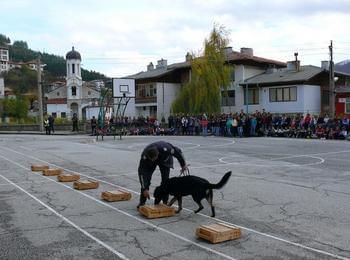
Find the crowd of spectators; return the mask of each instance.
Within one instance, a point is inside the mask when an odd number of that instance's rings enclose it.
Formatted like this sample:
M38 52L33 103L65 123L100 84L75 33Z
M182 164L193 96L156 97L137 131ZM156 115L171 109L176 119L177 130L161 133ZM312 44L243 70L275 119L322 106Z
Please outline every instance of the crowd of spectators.
M249 114L243 112L243 110L239 113L217 114L208 115L204 114L198 115L170 115L166 121L164 117L160 122L156 119L145 117L131 118L127 117L119 118L110 118L107 122L108 124L107 129L123 129L124 134L133 135L201 135L205 136L210 135L232 137L250 137L263 136L280 137L303 138L338 139L347 139L349 128L349 120L347 117L339 118L330 118L326 115L296 114L273 114L264 110Z

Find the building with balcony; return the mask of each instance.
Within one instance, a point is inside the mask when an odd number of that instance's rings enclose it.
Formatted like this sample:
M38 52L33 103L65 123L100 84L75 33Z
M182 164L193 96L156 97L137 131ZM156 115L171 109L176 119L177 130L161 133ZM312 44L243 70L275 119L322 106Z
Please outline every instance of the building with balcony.
M191 55L187 54L184 62L167 65L167 61L163 59L159 60L155 67L151 62L147 67L147 71L128 76L126 77L135 79L135 92L136 96L135 101L134 115L128 116L147 116L155 118L159 120L163 117L167 119L171 112L171 105L184 84L188 82L191 78ZM253 54L253 49L249 48L241 48L240 52L233 51L231 46L225 49L226 61L226 65L232 67L233 71L231 79L232 79L231 85L229 86L227 95L222 94L222 112L226 113L231 112L237 112L245 108L244 101L244 88L239 84L251 77L260 74L271 68L281 68L286 67L286 63L278 61L255 56Z
M162 117L166 118L170 115L171 105L172 102L176 97L182 86L190 80L190 72L191 68L189 54L185 62L168 65L165 59L158 60L156 67L151 62L147 67L147 71L128 76L127 78L135 79L135 94L134 115L126 115L129 116L141 116L161 119Z

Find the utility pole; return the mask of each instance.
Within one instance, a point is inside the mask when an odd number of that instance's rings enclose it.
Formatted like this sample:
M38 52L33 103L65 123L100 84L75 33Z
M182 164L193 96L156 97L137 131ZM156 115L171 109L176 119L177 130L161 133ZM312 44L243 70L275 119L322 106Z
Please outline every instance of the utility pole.
M334 71L333 52L333 43L331 39L329 48L330 54L329 75L329 109L330 117L333 118L335 117L335 90L334 75Z
M44 131L43 122L43 109L42 94L42 90L41 73L41 69L40 54L37 60L37 75L38 93L38 97L39 115L39 126L40 132L42 132Z

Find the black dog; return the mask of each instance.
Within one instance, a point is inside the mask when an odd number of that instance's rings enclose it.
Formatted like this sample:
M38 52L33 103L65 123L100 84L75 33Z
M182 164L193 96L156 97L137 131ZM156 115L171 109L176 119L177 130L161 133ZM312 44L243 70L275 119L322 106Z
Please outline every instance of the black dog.
M162 199L165 204L168 202L163 198L167 198L169 194L174 196L169 203L168 206L171 206L177 199L178 203L178 208L177 213L182 210L182 197L184 196L191 195L194 201L198 204L199 208L194 212L197 213L203 209L203 205L201 203L202 199L206 198L211 207L212 213L211 217L215 217L215 209L213 205L213 189L219 189L223 187L227 182L231 175L231 171L228 171L217 184L213 184L209 183L206 179L201 178L197 176L190 175L181 177L175 177L168 179L165 183L160 186L156 187L154 194L155 200L154 204L159 204Z

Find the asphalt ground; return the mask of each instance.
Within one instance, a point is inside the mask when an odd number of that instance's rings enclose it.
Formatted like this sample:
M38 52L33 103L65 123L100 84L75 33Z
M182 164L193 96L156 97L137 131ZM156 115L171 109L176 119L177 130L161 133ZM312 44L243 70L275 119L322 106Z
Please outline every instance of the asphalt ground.
M96 141L92 136L26 135L0 135L0 259L298 259L350 259L350 142L344 141L290 139L280 138L248 138L240 139L208 137L168 137L128 136L120 140L109 137ZM225 187L214 191L214 202L216 206L216 218L210 218L211 212L207 202L203 201L204 208L198 215L192 212L198 207L189 196L183 199L184 210L173 217L149 220L140 215L136 209L140 185L136 174L142 148L156 140L166 140L181 148L190 167L190 174L203 177L214 183L218 182L225 172L230 170L234 173ZM95 179L100 181L100 188L93 190L79 191L72 188L72 183L58 183L55 177L47 177L30 170L31 164L46 164L52 167L61 167L68 173L79 173L82 179ZM195 236L195 229L201 225L217 222L232 224L241 227L242 235L240 239L216 244L212 244ZM133 197L130 201L108 203L100 199L101 191L119 189L130 191ZM151 193L160 182L160 174L157 168L152 180ZM171 173L172 177L179 175L180 167L175 159L175 168Z

